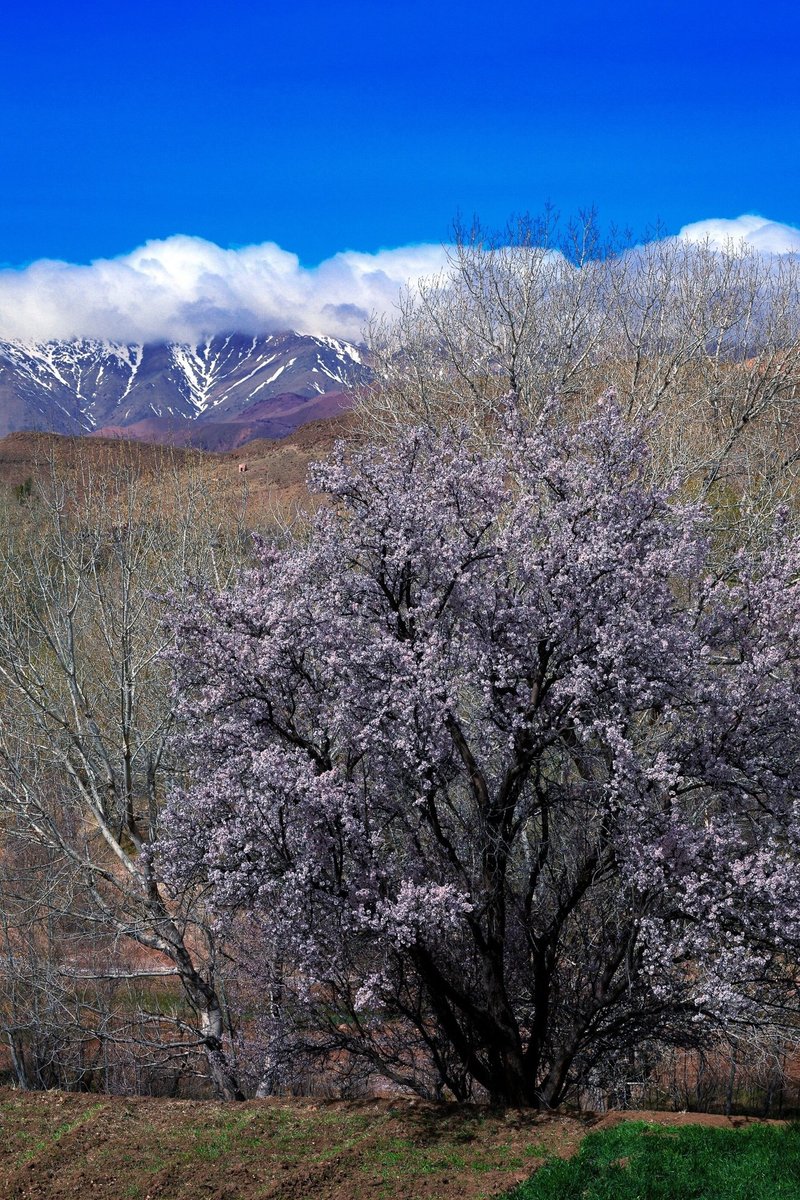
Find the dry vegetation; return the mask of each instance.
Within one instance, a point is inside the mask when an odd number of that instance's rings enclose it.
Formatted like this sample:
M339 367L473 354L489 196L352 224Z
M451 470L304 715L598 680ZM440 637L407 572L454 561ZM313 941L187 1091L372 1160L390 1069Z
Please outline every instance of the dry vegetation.
M307 503L306 475L309 463L326 455L338 438L348 436L352 427L352 418L345 416L308 423L283 440L255 440L239 451L220 454L166 447L127 440L72 438L48 434L24 432L11 434L0 440L0 488L9 493L29 479L33 482L49 474L54 461L60 473L102 472L121 464L128 464L157 480L163 473L176 471L202 475L220 496L233 516L240 515L245 483L247 490L247 517L255 523L268 522L273 515L290 516ZM243 478L237 468L240 462L246 462L248 470Z

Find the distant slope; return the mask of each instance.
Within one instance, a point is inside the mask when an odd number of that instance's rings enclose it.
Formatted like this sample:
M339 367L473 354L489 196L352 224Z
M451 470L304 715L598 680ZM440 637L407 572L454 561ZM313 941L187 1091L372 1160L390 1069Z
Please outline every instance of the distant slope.
M73 437L33 432L17 432L0 439L0 488L10 489L30 478L35 485L42 476L49 473L51 460L59 470L86 469L94 473L106 470L121 462L131 463L141 470L157 474L165 468L203 472L238 506L246 487L248 510L253 518L269 513L289 514L308 504L306 481L309 463L326 457L337 440L352 437L352 420L347 412L335 417L306 423L281 439L256 439L240 450L212 453L199 448L169 446L117 438ZM244 474L238 470L243 461L248 469Z
M188 421L173 417L150 417L125 425L107 425L89 436L95 437L130 438L148 442L215 451L235 449L256 438L268 439L285 437L301 425L348 411L351 397L342 391L311 397L289 393L254 402L240 412L215 412L202 419Z

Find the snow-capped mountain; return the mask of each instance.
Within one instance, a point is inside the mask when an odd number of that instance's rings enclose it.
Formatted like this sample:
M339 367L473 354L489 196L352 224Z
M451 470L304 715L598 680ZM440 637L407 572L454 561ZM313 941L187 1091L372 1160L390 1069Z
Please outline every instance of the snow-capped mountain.
M250 436L279 436L307 420L344 407L341 395L369 374L359 347L333 338L286 332L259 336L235 334L213 337L196 346L170 343L132 345L86 340L29 343L0 341L0 436L16 430L43 430L74 435L103 432L202 444L199 426L237 424L241 438L243 424L258 426Z

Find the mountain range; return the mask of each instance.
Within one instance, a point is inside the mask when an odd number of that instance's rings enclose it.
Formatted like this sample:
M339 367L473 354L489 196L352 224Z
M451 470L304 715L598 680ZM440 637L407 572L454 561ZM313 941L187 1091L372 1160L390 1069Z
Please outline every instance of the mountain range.
M283 332L253 336L235 333L211 337L197 345L173 343L128 344L85 339L41 342L0 341L0 436L22 430L127 438L214 450L230 450L256 438L281 438L308 421L336 415L350 406L349 390L369 377L363 348L329 337Z

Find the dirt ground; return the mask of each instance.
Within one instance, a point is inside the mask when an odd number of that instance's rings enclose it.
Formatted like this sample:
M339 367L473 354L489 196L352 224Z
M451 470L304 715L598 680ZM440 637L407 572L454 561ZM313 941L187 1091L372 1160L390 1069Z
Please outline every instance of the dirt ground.
M228 1106L212 1102L113 1098L63 1093L24 1093L0 1089L0 1196L5 1200L84 1200L329 1200L488 1200L529 1176L547 1154L572 1155L587 1132L627 1119L645 1119L668 1125L699 1123L728 1127L748 1124L747 1118L636 1112L576 1116L427 1104L419 1101L360 1101L266 1100Z

